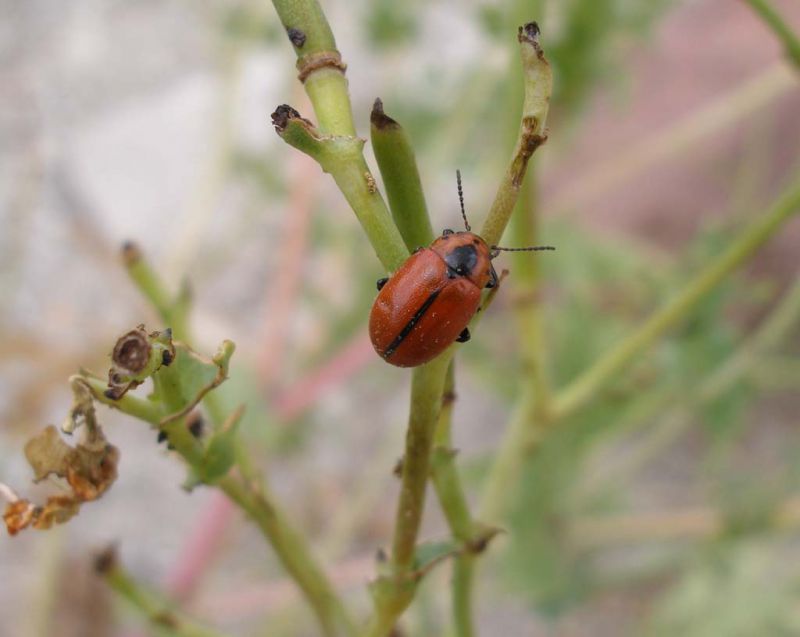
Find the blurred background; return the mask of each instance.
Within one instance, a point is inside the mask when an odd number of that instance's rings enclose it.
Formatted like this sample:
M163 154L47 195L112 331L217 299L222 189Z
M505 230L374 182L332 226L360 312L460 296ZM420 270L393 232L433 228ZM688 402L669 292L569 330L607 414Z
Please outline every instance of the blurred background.
M397 486L391 470L402 452L410 374L382 363L371 350L365 324L381 268L341 194L315 164L281 142L268 122L273 107L286 102L313 116L296 77L294 54L268 1L0 0L0 479L26 496L39 497L51 487L33 485L22 451L26 440L47 424L61 422L71 402L66 378L82 366L104 373L115 338L140 323L164 328L130 283L118 256L123 240L135 240L172 290L190 282L196 348L210 354L224 337L237 342L230 380L221 389L228 404L249 404L243 432L279 494L354 607L366 612L375 551L390 541ZM364 138L374 97L405 126L415 146L434 228L460 225L454 171L463 172L467 209L476 227L485 215L517 134L521 87L516 26L536 18L556 77L548 143L535 156L542 242L559 247L543 263L547 355L554 384L561 387L641 322L797 179L800 166L800 80L773 34L745 3L726 0L571 0L560 2L323 1L346 63L356 121ZM800 224L794 220L743 269L714 291L680 328L645 354L593 403L552 433L526 468L504 535L493 543L478 577L476 612L481 635L800 635L800 286ZM141 635L144 623L89 572L93 552L113 542L137 579L168 592L196 617L238 635L314 635L315 628L301 599L256 531L212 489L180 490L185 471L144 424L103 409L106 434L121 451L120 476L110 492L61 529L0 537L0 634L12 637ZM509 292L501 292L474 338L458 355L454 437L467 490L475 498L513 405L519 359ZM449 624L448 564L432 573L403 622L410 635L440 635ZM435 498L429 497L422 538L448 536ZM775 0L779 12L800 33L800 4Z

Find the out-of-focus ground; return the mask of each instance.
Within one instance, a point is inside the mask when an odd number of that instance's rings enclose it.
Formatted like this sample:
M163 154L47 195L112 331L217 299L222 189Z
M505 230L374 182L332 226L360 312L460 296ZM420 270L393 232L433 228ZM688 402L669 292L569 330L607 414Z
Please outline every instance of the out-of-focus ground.
M195 291L194 325L198 348L211 351L223 337L237 341L238 396L273 397L272 421L251 424L251 434L272 452L266 466L274 486L330 564L336 580L366 609L365 584L374 571L372 555L390 537L396 486L390 470L400 454L408 375L378 361L357 329L339 341L327 331L324 307L342 311L359 302L364 318L370 306L363 293L381 273L344 202L327 178L277 139L267 117L275 105L288 101L310 111L293 76L293 55L281 38L235 48L215 28L223 3L6 0L0 12L0 480L35 496L22 451L25 440L46 423L60 423L69 404L66 377L82 365L102 372L116 336L142 321L155 328L156 319L128 281L116 255L122 240L135 239L173 287L186 275ZM551 122L551 142L541 150L543 206L548 216L572 219L597 237L651 252L654 266L711 223L741 224L759 214L797 164L800 145L800 84L774 37L742 2L697 0L675 4L605 77L577 124L560 130L557 112ZM123 451L119 479L111 491L61 530L0 537L0 636L128 635L141 623L125 610L112 621L109 597L85 571L92 551L114 541L134 575L153 586L173 582L187 562L186 545L213 512L231 515L210 490L181 491L182 471L145 426L104 411L108 437ZM325 3L346 61L359 132L367 135L367 114L375 96L418 85L424 101L426 67L452 65L455 74L482 57L502 73L508 51L482 37L458 3L431 4L415 47L374 59L346 3ZM258 621L280 614L282 634L313 634L289 584L254 530L234 513L187 609L238 634L253 634ZM482 635L634 635L664 583L594 595L553 621L485 579L477 604ZM690 438L670 447L632 492L647 510L703 503L707 486L695 474L696 447ZM467 371L459 377L456 440L464 458L492 449L509 409L501 397L481 391L481 375ZM796 434L800 396L787 392L752 405L749 418L764 425L739 443L742 464L767 467ZM455 220L453 173L465 158L430 153L419 157L436 228ZM795 221L756 258L751 269L780 287L796 277L800 263L800 226ZM218 151L234 145L238 154L270 158L260 184L229 177L239 160ZM497 176L477 175L465 188L473 216L484 210ZM423 535L442 538L446 530L431 498ZM800 31L800 5L788 0L775 4ZM320 379L315 371L333 357L339 366ZM437 34L447 26L457 42L443 43ZM277 21L265 5L265 24L277 30ZM448 575L443 568L432 585L444 588ZM308 210L320 217L310 232ZM300 419L296 404L310 397ZM737 318L746 327L758 313ZM636 561L635 548L620 559Z

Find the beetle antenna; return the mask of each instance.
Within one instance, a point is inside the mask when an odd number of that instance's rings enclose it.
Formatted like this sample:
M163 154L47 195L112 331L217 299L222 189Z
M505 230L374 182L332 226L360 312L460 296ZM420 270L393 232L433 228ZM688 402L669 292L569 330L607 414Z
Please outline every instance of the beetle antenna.
M468 223L465 211L463 192L462 186L461 175L460 170L457 170L457 185L462 217L464 221L465 227L468 232L471 232L471 228L469 223Z
M513 252L536 251L552 251L556 249L555 247L551 246L537 246L517 248L508 248L496 246L491 246L491 258L496 257L502 251Z

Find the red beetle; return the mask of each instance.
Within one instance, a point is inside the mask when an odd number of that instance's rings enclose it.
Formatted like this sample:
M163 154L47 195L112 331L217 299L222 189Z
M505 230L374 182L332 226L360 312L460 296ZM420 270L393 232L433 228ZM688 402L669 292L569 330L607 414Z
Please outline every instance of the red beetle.
M370 338L377 353L386 361L399 367L412 367L428 362L444 351L453 342L466 342L471 337L467 325L479 307L482 289L496 287L498 279L491 261L503 250L554 250L549 246L513 249L491 247L478 235L471 232L464 209L460 173L457 173L459 198L466 231L457 232L447 229L429 247L416 250L391 277L377 281L379 293L372 307L369 323Z

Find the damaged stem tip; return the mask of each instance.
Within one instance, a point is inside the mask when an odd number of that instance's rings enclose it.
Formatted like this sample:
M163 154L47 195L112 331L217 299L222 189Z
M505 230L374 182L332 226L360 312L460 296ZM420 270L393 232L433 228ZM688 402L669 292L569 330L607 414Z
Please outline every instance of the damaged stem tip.
M371 124L378 129L398 128L399 124L392 118L385 114L383 107L383 103L380 98L376 98L374 102L370 117Z
M112 571L116 566L118 561L117 550L116 546L112 544L95 555L93 564L95 572L100 575L105 575Z
M121 249L121 254L123 262L126 267L131 267L141 260L142 256L142 252L138 245L134 242L129 240L124 242Z
M541 32L537 22L533 21L519 27L518 33L518 41L527 41L533 44L538 44L538 40Z
M272 123L275 128L276 132L281 133L285 130L289 122L293 119L302 119L300 113L292 107L285 104L283 104L278 106L271 116Z
M143 330L132 330L120 338L115 345L112 355L112 360L116 366L135 375L142 371L148 363L151 350L151 346Z

